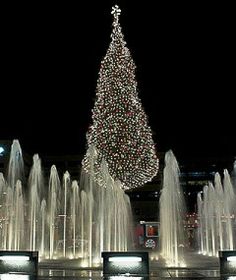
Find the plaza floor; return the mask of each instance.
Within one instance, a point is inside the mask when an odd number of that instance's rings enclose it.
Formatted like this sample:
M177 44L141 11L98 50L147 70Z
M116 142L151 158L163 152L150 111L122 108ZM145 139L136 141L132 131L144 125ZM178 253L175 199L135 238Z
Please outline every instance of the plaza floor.
M60 280L97 279L106 280L104 279L117 280L142 280L140 279L146 280L181 279L193 279L236 280L236 275L220 275L219 264L218 258L208 257L189 252L186 257L187 263L187 268L183 268L165 267L162 259L150 261L149 268L149 275L131 276L124 275L124 276L107 277L103 276L102 269L101 267L95 268L78 268L75 261L70 262L66 261L59 261L52 263L39 263L38 278L31 276L18 274L16 275L10 274L0 275L0 280L42 280L46 279L55 280Z

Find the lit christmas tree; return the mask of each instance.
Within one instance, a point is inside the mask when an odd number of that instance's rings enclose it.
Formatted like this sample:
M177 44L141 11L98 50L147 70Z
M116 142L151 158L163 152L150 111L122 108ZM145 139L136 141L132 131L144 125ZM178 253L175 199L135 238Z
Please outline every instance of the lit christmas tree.
M158 161L150 127L147 124L147 118L143 109L137 93L137 83L135 79L135 65L131 57L129 50L126 46L119 21L119 16L121 11L117 5L112 8L112 13L114 17L110 44L105 57L102 62L97 83L96 95L96 99L92 115L93 123L89 130L87 135L88 147L95 146L97 151L97 155L94 168L95 174L99 174L100 166L103 158L107 162L110 175L115 180L120 180L124 189L128 189L138 187L151 180L156 174L158 170ZM87 152L83 161L83 166L86 171L89 171L89 152Z

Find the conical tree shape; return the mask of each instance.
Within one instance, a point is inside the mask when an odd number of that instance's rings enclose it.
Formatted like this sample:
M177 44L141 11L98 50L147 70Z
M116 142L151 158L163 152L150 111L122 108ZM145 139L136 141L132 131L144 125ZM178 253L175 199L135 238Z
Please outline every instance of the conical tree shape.
M151 130L147 123L147 118L141 104L137 91L137 83L135 79L135 65L130 54L129 50L126 46L119 21L120 9L116 5L112 11L114 18L110 44L105 57L102 62L97 83L96 98L92 116L93 123L87 135L88 147L92 145L96 147L98 153L95 165L95 175L97 169L97 175L102 159L107 162L110 173L114 180L120 180L124 189L126 189L138 187L149 181L156 175L158 168L158 160L156 154ZM88 153L83 160L83 165L85 170L89 170L88 159Z

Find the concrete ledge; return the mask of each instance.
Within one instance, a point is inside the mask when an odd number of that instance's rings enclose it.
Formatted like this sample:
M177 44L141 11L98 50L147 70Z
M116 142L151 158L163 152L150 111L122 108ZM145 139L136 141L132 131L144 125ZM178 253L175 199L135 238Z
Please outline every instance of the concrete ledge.
M24 273L32 275L37 275L38 271L38 252L36 251L0 251L0 270L2 274L5 273Z
M139 275L139 276L143 275L145 276L149 274L149 257L148 252L102 252L103 264L103 274L106 275L122 275L126 274L133 275Z
M221 274L225 274L236 275L236 250L229 250L225 251L219 251L220 268L220 272Z

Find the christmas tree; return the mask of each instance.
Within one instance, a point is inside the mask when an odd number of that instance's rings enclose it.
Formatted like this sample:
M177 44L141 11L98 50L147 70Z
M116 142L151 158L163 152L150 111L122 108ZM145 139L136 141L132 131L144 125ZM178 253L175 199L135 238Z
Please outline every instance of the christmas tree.
M129 50L126 46L119 21L119 16L121 11L117 5L112 8L112 13L114 17L110 44L106 54L102 62L97 83L95 104L92 113L92 117L93 123L90 128L87 135L88 147L95 145L97 152L94 169L95 174L99 174L99 171L102 160L107 161L109 172L114 180L120 180L124 189L128 189L138 187L151 180L156 174L158 170L158 161L155 150L155 146L152 137L152 133L150 128L147 124L147 118L143 109L137 93L137 83L135 79L135 65L130 54ZM88 152L83 161L83 166L85 170L89 171Z

